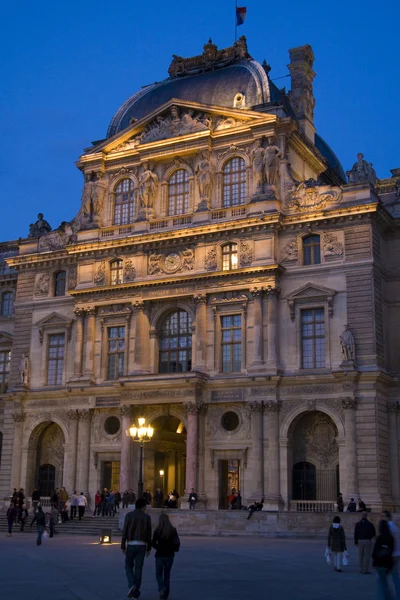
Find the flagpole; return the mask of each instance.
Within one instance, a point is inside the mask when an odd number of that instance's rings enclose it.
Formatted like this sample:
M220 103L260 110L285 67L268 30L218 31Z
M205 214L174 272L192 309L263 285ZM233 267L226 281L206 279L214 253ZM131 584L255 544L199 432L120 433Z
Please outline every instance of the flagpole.
M238 41L237 40L237 0L235 0L235 35L234 42Z

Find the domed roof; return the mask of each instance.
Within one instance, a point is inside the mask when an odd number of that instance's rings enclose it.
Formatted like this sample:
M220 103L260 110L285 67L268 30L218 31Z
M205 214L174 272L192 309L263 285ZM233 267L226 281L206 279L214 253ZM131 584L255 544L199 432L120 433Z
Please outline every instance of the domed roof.
M112 119L107 132L107 138L111 137L128 127L133 120L139 120L173 98L210 105L234 108L234 98L238 94L244 95L245 107L250 108L276 100L270 97L275 95L275 86L272 86L264 68L248 54L245 38L241 38L230 48L219 50L211 41L205 45L203 54L197 57L186 59L174 56L169 71L171 77L161 82L147 86L129 98L119 109Z

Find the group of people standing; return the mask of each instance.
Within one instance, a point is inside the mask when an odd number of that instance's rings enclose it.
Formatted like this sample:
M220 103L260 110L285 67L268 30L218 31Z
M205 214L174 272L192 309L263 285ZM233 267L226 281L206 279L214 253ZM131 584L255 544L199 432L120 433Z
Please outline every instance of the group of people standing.
M363 512L367 510L366 505L359 496L357 503L355 501L352 497L346 508L346 512ZM340 492L337 499L336 505L338 512L344 512L344 501L343 497Z
M380 596L381 600L393 600L388 583L392 579L396 595L396 600L400 600L400 579L398 571L400 559L400 532L395 524L389 511L384 511L379 526L379 534L376 535L375 526L369 521L367 512L363 512L361 520L355 524L354 541L359 550L359 558L360 574L370 574L371 557L373 566L376 570ZM329 529L327 545L328 557L332 552L333 560L333 565L335 572L342 572L342 565L347 553L347 548L345 532L339 516L335 516Z
M94 517L98 516L106 517L110 516L114 517L119 510L121 502L122 500L124 508L124 501L119 491L109 490L105 487L102 492L98 490L95 495L95 504L94 511L92 516Z

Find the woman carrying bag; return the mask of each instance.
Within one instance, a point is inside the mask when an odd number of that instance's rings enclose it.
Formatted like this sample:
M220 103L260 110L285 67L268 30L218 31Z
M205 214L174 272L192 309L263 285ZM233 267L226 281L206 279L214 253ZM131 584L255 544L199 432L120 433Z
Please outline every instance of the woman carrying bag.
M152 546L156 551L155 557L156 567L156 577L160 596L160 600L165 600L168 598L170 589L170 576L175 553L179 551L180 546L180 542L178 534L176 530L171 523L167 514L161 514L159 518L159 522L157 527L154 532L152 542Z
M340 517L335 516L331 525L329 529L328 536L327 546L333 554L333 564L335 572L342 572L341 565L342 567L343 554L347 551L345 533L343 528L340 523Z

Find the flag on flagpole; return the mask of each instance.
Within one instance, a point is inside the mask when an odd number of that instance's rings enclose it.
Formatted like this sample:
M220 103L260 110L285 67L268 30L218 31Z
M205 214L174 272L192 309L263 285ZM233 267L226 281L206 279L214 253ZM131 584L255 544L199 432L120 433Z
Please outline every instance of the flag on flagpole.
M245 7L236 7L236 25L239 26L243 24L246 18L247 14L247 8Z

